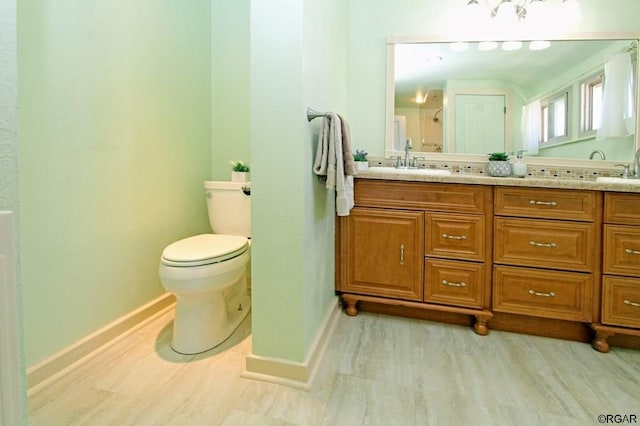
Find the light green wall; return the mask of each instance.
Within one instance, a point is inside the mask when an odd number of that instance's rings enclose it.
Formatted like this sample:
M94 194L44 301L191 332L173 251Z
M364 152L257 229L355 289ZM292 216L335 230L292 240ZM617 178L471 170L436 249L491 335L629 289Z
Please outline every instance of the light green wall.
M229 180L231 171L230 160L251 161L250 144L249 108L251 96L249 80L250 39L249 14L250 0L212 0L211 27L212 51L212 177L216 180Z
M253 243L252 248L253 354L299 361L304 360L312 340L319 329L321 319L334 300L333 217L333 200L312 173L313 147L318 123L307 123L306 107L345 113L346 107L346 0L316 1L278 0L266 2L256 0L251 2L251 127Z
M353 139L372 155L384 155L386 80L386 36L433 35L464 38L478 34L475 26L466 24L454 15L468 2L461 0L450 1L432 0L389 0L372 2L368 0L350 0L349 25L349 35L348 114L350 120ZM574 32L602 32L635 31L640 29L637 17L640 16L640 2L636 0L617 0L613 3L599 0L580 0L583 18Z
M18 6L19 138L22 267L27 365L32 365L163 294L157 271L160 254L166 243L209 229L201 183L210 176L211 131L210 84L210 5L208 0L183 2L134 0L126 2L96 1L21 0Z

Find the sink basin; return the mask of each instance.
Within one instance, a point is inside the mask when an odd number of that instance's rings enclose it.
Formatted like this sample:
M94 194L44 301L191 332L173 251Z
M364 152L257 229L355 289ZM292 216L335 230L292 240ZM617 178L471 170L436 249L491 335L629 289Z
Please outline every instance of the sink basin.
M419 168L419 169L387 167L371 167L367 170L370 172L393 173L398 173L411 174L431 176L442 176L451 175L451 172L449 170L439 169L433 169Z
M640 178L630 178L610 177L597 177L595 182L602 183L611 183L631 185L640 185Z

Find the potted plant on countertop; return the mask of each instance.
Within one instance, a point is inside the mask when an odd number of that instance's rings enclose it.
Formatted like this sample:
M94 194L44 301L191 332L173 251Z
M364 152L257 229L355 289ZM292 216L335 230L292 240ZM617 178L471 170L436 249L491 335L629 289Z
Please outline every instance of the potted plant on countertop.
M367 157L368 153L363 150L359 150L357 148L355 154L353 154L354 161L356 162L356 167L358 171L367 170L368 168L368 162Z
M499 177L503 177L510 176L511 172L511 166L509 162L509 155L505 152L495 152L489 154L488 171L489 176Z
M249 177L250 167L248 163L241 161L230 161L232 166L231 181L234 182L249 182Z

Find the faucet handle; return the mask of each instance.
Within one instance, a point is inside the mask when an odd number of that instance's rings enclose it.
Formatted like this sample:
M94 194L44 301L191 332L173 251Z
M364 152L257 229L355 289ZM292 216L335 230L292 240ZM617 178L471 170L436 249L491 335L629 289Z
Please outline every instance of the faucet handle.
M415 155L412 159L412 162L411 167L416 168L420 167L419 166L417 162L417 160L424 160L427 158L425 157L415 157Z
M401 161L402 157L400 156L392 156L389 158L397 160L396 161L395 164L395 166L393 167L398 168L401 166Z
M624 169L622 173L622 178L629 178L631 175L630 168L630 164L615 164L616 167L624 167Z

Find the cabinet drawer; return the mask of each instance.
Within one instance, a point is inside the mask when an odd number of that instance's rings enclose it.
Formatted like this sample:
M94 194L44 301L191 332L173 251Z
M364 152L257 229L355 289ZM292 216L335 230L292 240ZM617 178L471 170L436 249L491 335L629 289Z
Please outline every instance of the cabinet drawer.
M636 276L640 276L640 227L636 227L613 225L604 225L604 264L603 269L605 273Z
M596 205L596 193L592 191L564 190L552 189L527 188L495 187L495 203L494 214L497 215L554 219L588 221L594 221Z
M640 224L640 194L626 193L613 193L609 192L605 194L605 205L604 214L605 222L609 223L628 224Z
M496 266L494 270L493 291L493 309L498 312L512 313L567 320L591 322L592 282L592 276L588 274L541 270L501 266Z
M604 277L603 282L603 302L602 323L604 324L628 327L640 328L640 279L636 279L617 277Z
M485 227L484 222L485 220L483 216L470 216L447 214L426 214L425 237L425 255L439 257L464 259L482 261L484 260Z
M468 307L481 309L483 305L482 286L484 268L483 264L442 260L432 259L426 259L425 264L425 301L435 303Z
M416 182L407 182L384 180L362 179L355 179L355 206L423 210L429 210L450 211L462 213L484 213L485 207L490 210L492 199L492 191L491 187L472 185Z
M558 221L519 219L495 218L494 251L494 262L507 264L572 270L588 272L592 271L595 260L595 233L593 224Z

